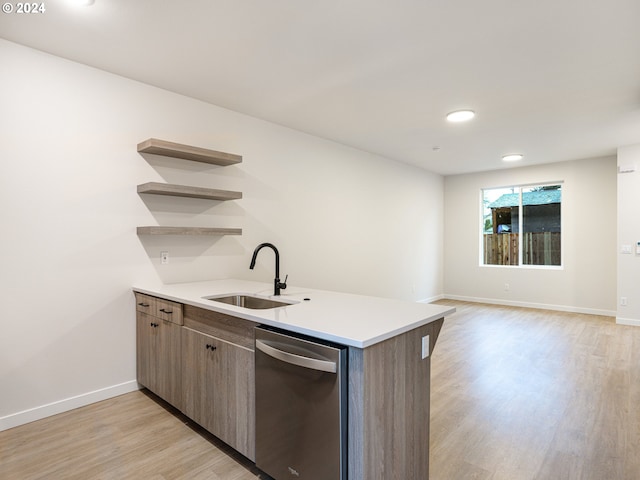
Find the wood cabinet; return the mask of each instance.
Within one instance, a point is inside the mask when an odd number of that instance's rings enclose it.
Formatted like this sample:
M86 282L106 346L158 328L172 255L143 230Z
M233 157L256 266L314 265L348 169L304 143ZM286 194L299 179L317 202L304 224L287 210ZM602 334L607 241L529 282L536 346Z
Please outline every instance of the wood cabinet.
M137 326L136 330L137 336L137 378L139 383L143 385L174 406L180 408L182 400L181 379L181 326L166 320L141 312L137 312Z
M348 440L349 470L348 478L358 480L429 479L430 367L430 358L444 320L442 318L364 349L350 347L348 363L349 367L349 436ZM429 355L423 358L423 338L429 336Z
M254 329L258 323L217 312L136 293L138 381L223 441L251 460L255 462L255 396ZM348 478L356 480L427 479L429 474L429 436L430 358L443 323L441 318L365 348L349 347L348 368ZM428 337L428 356L425 350Z
M136 293L136 309L137 313L144 313L178 325L183 325L183 315L182 304L180 303L143 294Z
M254 340L254 328L258 323L144 294L136 293L137 329L137 370L138 382L166 401L178 408L197 423L251 460L255 459Z
M180 409L182 400L181 379L181 324L183 323L182 304L142 294L136 292L136 335L137 375L138 383L146 387L171 404Z
M254 405L254 351L184 327L182 334L183 366L182 384L183 394L183 413L192 419L229 445L250 459L254 459L255 438L254 429L255 418Z
M183 369L183 412L206 429L250 459L255 460L255 396L254 329L257 323L201 308L184 305L184 325L182 333Z

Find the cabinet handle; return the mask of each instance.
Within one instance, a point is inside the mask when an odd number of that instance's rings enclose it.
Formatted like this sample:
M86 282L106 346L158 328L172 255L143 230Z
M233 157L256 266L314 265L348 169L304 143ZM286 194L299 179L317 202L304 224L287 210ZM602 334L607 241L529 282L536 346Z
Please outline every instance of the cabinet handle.
M161 311L159 312L162 312L166 314L172 314L172 311L165 310L164 308L159 310Z
M213 345L209 344L207 344L206 347L206 349L209 349L213 351L217 349L217 347Z
M141 302L137 304L140 306L145 307L145 308L151 306L148 304L143 303L145 302Z
M160 326L156 323L152 322L150 324L151 327L155 327L153 328Z

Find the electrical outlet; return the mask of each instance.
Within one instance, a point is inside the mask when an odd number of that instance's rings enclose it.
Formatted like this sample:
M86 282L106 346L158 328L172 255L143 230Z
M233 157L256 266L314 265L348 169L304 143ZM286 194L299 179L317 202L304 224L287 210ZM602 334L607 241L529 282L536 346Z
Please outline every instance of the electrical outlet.
M429 335L427 335L422 337L422 359L428 358L429 354Z
M621 297L620 300L620 305L623 306L627 306L627 297Z
M509 290L510 292L510 285L509 283L505 283L504 286L504 291L508 292Z
M169 262L169 252L167 251L162 251L161 253L160 251L161 260L161 264L168 264Z

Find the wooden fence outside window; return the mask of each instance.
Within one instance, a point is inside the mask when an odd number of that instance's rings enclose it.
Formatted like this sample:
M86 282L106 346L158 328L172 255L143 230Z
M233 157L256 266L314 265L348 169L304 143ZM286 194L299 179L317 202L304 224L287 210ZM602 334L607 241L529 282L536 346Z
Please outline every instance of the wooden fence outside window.
M523 234L523 265L561 265L561 232L529 232ZM484 244L483 257L485 265L518 265L518 233L504 233L502 234L484 234Z

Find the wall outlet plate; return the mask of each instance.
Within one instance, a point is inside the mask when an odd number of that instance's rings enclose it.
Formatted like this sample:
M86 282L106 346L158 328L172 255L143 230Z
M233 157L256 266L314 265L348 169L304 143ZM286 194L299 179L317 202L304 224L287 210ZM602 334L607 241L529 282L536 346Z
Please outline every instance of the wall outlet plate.
M428 357L430 348L429 347L429 335L427 335L422 337L422 359L424 359Z

